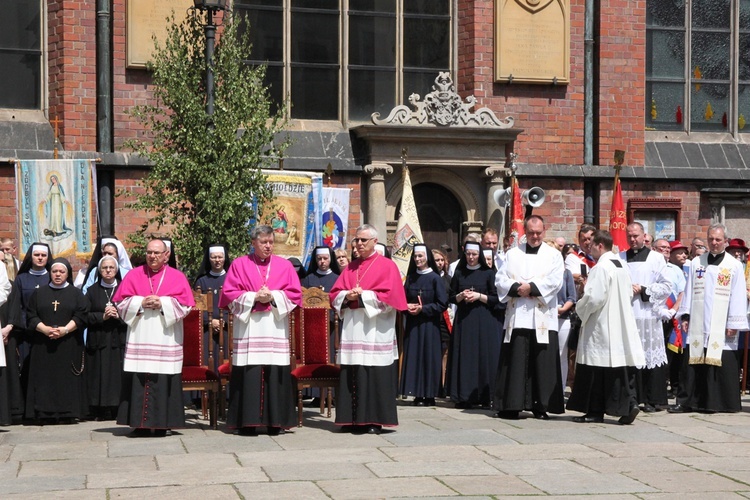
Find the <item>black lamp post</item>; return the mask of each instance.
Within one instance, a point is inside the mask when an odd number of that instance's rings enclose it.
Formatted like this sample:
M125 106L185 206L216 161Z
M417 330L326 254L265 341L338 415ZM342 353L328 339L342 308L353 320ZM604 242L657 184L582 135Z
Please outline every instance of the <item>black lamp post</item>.
M206 112L210 119L214 111L214 85L213 62L213 56L215 41L216 26L213 20L213 15L219 11L223 11L227 9L228 0L194 0L194 6L196 10L207 11L207 22L204 28L206 38L205 57L207 65L206 76L206 89L207 95Z

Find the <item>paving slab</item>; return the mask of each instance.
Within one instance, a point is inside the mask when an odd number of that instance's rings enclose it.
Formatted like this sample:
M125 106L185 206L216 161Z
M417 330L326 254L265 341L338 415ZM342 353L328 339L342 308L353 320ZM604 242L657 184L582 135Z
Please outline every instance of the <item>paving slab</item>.
M480 445L503 444L512 444L514 441L503 435L491 430L485 429L465 430L445 431L434 431L422 433L404 433L382 434L381 437L388 442L399 447L422 445L425 443L431 443L437 445Z
M522 476L542 474L580 474L582 478L594 472L591 469L576 463L569 459L534 459L530 460L524 459L503 460L499 459L492 459L491 464L499 470L507 474L514 476Z
M586 475L586 480L582 482L580 474L558 474L552 475L543 473L534 475L521 476L520 478L533 486L550 495L578 495L630 493L654 492L658 490L641 482L621 474L607 473Z
M723 471L717 471L713 473L715 474L724 476L727 478L736 481L740 483L734 489L734 491L745 491L750 490L750 471L744 470L727 470Z
M92 426L84 424L63 425L49 426L11 426L12 431L7 433L4 437L3 444L26 444L56 442L63 442L68 443L72 442L91 441Z
M73 471L88 474L98 472L120 472L127 471L129 475L144 472L157 471L157 463L150 457L120 457L104 459L91 458L90 459L48 460L32 460L23 462L18 473L18 477L68 476Z
M643 494L639 495L640 498L644 500L706 500L707 496L706 493L700 492L702 493L665 493ZM741 493L733 492L712 492L710 496L711 500L739 500L747 497L743 496Z
M166 454L177 454L182 455L186 454L186 450L179 436L174 435L161 438L150 437L146 438L135 438L125 437L114 439L108 441L108 457L140 456L147 457Z
M43 460L90 459L88 460L102 459L107 457L107 443L103 442L92 442L87 440L82 442L77 442L73 445L69 442L25 443L15 445L10 457L10 459L18 461Z
M724 473L727 471L750 471L750 460L739 460L735 457L731 456L715 457L682 457L676 456L669 459L689 467L695 470L712 471L720 473Z
M505 431L501 434L514 441L523 444L556 443L587 444L615 442L616 440L592 429L587 425L578 424L564 428L564 430L551 424L547 421L548 425L544 428L535 430L531 432L525 428Z
M235 453L240 463L246 466L260 466L281 465L294 466L323 461L329 465L345 463L368 463L392 460L382 451L396 448L357 448L345 449L327 449L324 456L317 453L291 453L287 451L276 451Z
M0 463L8 460L13 449L13 445L6 444L4 445L0 445Z
M496 458L507 460L522 459L565 459L573 457L582 458L587 458L606 457L608 455L602 451L595 449L591 446L580 444L559 444L555 443L527 444L523 445L517 443L510 445L478 446L477 448Z
M693 426L689 427L675 426L669 429L670 433L686 437L693 441L702 442L715 442L720 443L734 441L741 441L745 442L750 441L750 437L740 436L732 432L726 432L717 428L702 426Z
M414 462L427 461L431 462L440 461L475 461L484 460L492 457L478 447L457 445L453 446L441 445L426 445L422 446L390 447L381 449L383 454L398 462Z
M700 443L692 444L695 448L706 452L712 455L719 456L750 457L750 447L747 443L728 442L724 443Z
M576 462L594 471L608 473L617 473L637 471L650 471L657 470L666 473L676 471L686 471L693 470L688 466L665 457L608 457L606 458L575 458Z
M334 432L329 432L324 430L316 433L307 433L295 435L292 440L285 438L293 436L283 436L285 439L277 439L278 445L285 450L291 451L337 449L353 448L390 446L391 444L385 437L398 434L398 431L394 431L384 430L381 435L356 435L346 432L342 432L338 429Z
M207 453L216 452L239 453L251 451L276 451L284 449L280 444L281 440L290 439L294 439L295 436L285 435L273 438L266 435L250 436L242 436L213 431L208 432L203 435L187 436L179 436L182 444L187 453Z
M24 493L3 495L3 500L39 500L40 498L59 500L108 500L107 490L103 489L77 489L73 490L58 490L46 492L40 495L39 493Z
M0 480L5 480L12 479L17 477L20 466L20 462L16 461L5 461L0 463Z
M661 456L690 457L707 457L711 455L708 451L696 448L701 443L694 443L690 444L669 442L671 443L653 443L647 446L634 446L628 443L592 443L587 446L591 447L613 457L638 457Z
M205 467L194 470L190 473L181 472L163 471L146 472L132 475L121 473L93 473L88 475L87 488L118 488L191 485L229 484L241 482L261 482L268 481L266 474L258 467L248 467L227 469L213 468L208 463Z
M383 478L379 479L354 479L323 481L318 481L317 485L334 500L379 498L447 496L456 495L455 491L446 486L436 479L432 478Z
M131 488L117 488L109 490L109 500L119 499L122 500L141 500L145 498L162 498L166 499L170 498L184 500L218 500L235 498L240 499L241 497L232 485L209 485L205 486L177 486L155 487Z
M241 469L242 467L234 454L230 453L220 453L193 453L185 455L156 455L155 462L158 470L164 472L173 472L190 474L192 472L202 468L211 469Z
M41 495L47 497L46 492L61 490L78 490L86 488L86 480L85 476L79 473L78 475L72 475L64 477L56 476L16 478L0 482L0 497L11 494L22 494L34 496L39 499Z
M270 483L236 484L235 487L238 492L243 498L257 500L275 500L285 498L291 499L322 500L326 500L330 498L316 483L305 481L288 481L290 482Z
M736 491L742 489L746 489L748 485L739 483L736 481L711 472L701 471L684 471L672 472L665 474L661 471L635 471L626 474L629 476L651 486L655 489L662 492L679 493L688 493L700 491L705 493L719 491ZM737 472L739 475L743 472Z
M501 475L503 476L450 476L441 478L441 481L461 495L463 500L465 495L490 495L494 496L507 495L528 495L541 495L542 492L521 479L513 476Z
M458 460L452 462L444 461L428 462L430 461L408 462L381 462L366 465L373 473L379 477L411 477L430 476L441 478L448 476L486 475L495 477L498 473L498 469L483 461Z
M329 479L355 479L360 478L365 479L374 477L373 473L366 467L362 464L346 463L338 463L334 465L328 463L324 460L318 460L299 467L291 467L287 465L271 465L262 467L263 471L267 474L271 481L311 481Z
M626 443L633 443L637 445L641 443L652 443L656 442L660 443L677 442L688 443L695 442L694 439L674 433L670 430L651 425L623 425L603 426L599 425L592 429L592 431L615 440Z

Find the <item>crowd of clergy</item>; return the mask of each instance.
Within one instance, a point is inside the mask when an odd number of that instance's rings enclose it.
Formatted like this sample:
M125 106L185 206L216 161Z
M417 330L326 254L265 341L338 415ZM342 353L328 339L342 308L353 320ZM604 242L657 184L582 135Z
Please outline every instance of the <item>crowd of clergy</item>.
M335 394L336 422L343 432L376 434L398 425L398 405L436 406L437 400L463 410L484 409L496 417L506 419L532 418L546 420L569 409L581 414L572 419L582 423L603 423L606 414L621 424L632 424L640 412L740 412L740 343L748 329L748 291L744 265L745 242L728 238L726 227L715 223L688 248L678 241L656 240L652 247L641 223L627 225L628 248L618 253L611 234L586 224L579 227L577 244L546 238L544 219L533 214L524 221L524 237L511 246L492 229L465 237L458 261L450 262L445 252L416 243L404 278L372 225L359 226L351 243L351 252L316 246L305 270L297 260L274 255L274 228L267 226L254 227L250 252L233 260L222 243L209 245L193 283L177 268L176 251L170 239L151 239L145 249L145 263L134 268L123 244L115 237L100 237L89 264L75 276L67 259L54 257L48 244L33 243L19 263L12 239L0 240L0 327L5 348L0 350L0 425L73 423L85 419L112 420L132 428L132 437L161 436L185 426L185 397L182 390L183 320L195 305L194 290L212 294L216 311L226 311L206 320L206 333L215 337L226 324L221 317L233 315L232 350L226 428L240 435L279 434L296 425L296 387L290 366L290 313L302 304L303 289L314 287L327 292L340 325L330 342L336 348L331 361L342 368Z

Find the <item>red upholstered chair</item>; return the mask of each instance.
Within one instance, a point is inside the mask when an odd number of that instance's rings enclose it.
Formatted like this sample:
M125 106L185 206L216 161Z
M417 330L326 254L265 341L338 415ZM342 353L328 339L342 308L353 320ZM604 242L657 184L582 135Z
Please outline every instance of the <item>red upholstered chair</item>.
M219 361L218 373L220 381L219 400L219 412L222 418L226 418L227 410L227 389L230 379L232 367L233 341L233 316L230 311L228 315L226 332L223 326L220 330L220 340L219 338L220 352L216 354ZM226 344L227 348L223 348Z
M327 394L327 417L331 418L332 394L331 388L337 386L340 376L340 367L330 362L330 312L331 308L328 294L318 288L303 288L303 307L295 309L290 316L291 330L291 351L292 375L297 384L298 394L298 426L302 426L303 407L302 402L302 389L309 387L317 387L321 389L321 415L323 411L323 389Z
M203 404L203 418L206 418L207 406L211 427L217 429L217 416L216 399L220 386L219 376L204 363L203 314L204 308L194 307L183 320L183 332L184 336L183 347L183 358L182 379L183 391L203 391L208 394L208 402ZM196 294L196 299L200 299L200 294ZM202 302L196 301L199 306Z

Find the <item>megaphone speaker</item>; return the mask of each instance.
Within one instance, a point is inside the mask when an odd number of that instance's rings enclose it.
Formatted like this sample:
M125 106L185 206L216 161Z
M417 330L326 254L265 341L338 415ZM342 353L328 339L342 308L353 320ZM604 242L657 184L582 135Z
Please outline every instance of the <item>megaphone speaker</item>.
M500 189L496 190L493 194L493 198L496 204L501 207L505 207L509 206L511 198L511 188L507 188L505 189Z
M534 208L540 207L544 202L546 196L544 190L539 187L533 187L530 189L523 192L522 199L523 204L530 206Z

